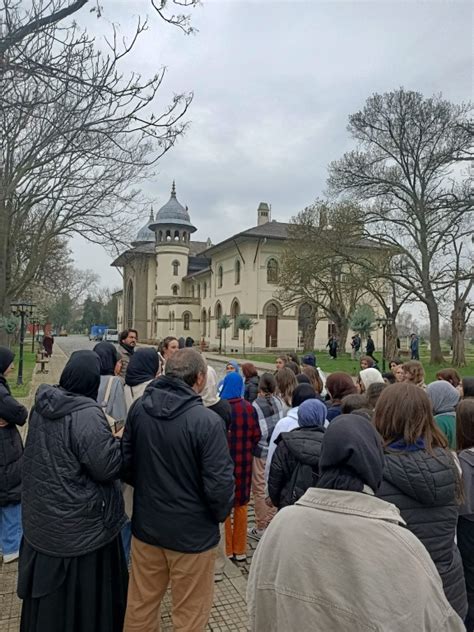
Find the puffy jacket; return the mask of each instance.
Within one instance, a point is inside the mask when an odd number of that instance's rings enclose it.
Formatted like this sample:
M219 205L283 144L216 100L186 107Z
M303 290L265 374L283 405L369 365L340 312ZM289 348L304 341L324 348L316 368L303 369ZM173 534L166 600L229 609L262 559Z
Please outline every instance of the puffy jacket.
M251 403L258 397L259 383L259 376L252 376L245 381L244 390L244 398Z
M273 456L270 468L268 484L268 492L274 506L280 509L286 506L293 505L306 491L310 487L315 487L319 477L319 460L324 432L324 427L305 427L295 429L287 433L282 433L277 441L277 448Z
M431 455L426 449L410 452L387 452L385 456L385 464L382 484L377 495L381 498L396 505L408 527L426 547L441 576L446 597L458 614L464 619L467 609L466 592L461 558L455 540L459 509L457 494L460 484L460 478L453 458L447 450L436 448Z
M125 521L122 494L118 479L122 463L120 441L114 438L100 406L89 398L67 392L58 387L42 385L38 390L30 418L28 435L25 446L23 469L23 490L22 495L24 536L34 549L52 556L71 557L85 554L103 547L118 535Z
M4 376L0 374L0 419L7 422L7 426L0 427L0 506L19 503L21 496L21 471L23 448L22 440L16 426L23 426L27 419L28 413L27 409L11 396L10 389Z
M126 481L134 486L134 497L132 531L136 538L149 544L181 552L198 553L215 547L219 541L219 523L225 520L232 508L234 493L233 463L229 453L224 422L220 416L203 406L201 398L182 380L161 375L147 387L143 396L134 403L129 412L122 442Z

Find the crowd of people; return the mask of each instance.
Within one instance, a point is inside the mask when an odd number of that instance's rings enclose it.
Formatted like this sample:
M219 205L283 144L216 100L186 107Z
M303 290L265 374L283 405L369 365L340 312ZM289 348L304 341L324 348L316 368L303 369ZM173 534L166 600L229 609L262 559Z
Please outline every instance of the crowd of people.
M159 628L160 607L167 588L171 585L173 629L191 632L205 631L212 607L215 582L222 580L227 557L239 564L247 559L249 538L258 543L250 569L247 597L250 629L256 632L302 630L474 630L474 377L461 378L454 369L441 370L428 386L419 360L392 360L389 373L381 374L370 355L360 357L360 370L356 378L339 370L325 376L313 354L278 356L274 372L259 373L253 363L229 361L221 381L199 352L174 337L165 338L158 349L137 347L137 331L122 331L118 346L102 341L92 350L72 353L56 386L40 385L30 412L25 448L16 427L25 424L29 413L11 395L6 378L13 365L13 352L0 346L0 543L5 564L19 558L17 592L22 601L21 632L154 632ZM248 506L253 499L255 525L248 525Z

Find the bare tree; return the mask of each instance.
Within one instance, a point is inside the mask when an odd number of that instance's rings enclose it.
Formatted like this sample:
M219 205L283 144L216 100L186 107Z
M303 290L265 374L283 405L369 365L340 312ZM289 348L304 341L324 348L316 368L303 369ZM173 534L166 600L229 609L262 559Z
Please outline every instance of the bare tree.
M455 171L456 163L469 159L472 146L472 127L469 122L470 104L455 105L437 96L425 98L419 93L400 89L383 95L376 94L368 99L363 110L349 117L348 130L359 146L357 150L345 154L342 159L330 164L329 188L336 194L350 194L365 202L364 222L372 237L398 254L389 276L398 286L426 305L430 320L431 361L436 364L443 360L440 343L437 292L446 289L446 257L452 256L450 245L453 235L457 240L472 230L472 193L467 184Z
M462 242L457 242L453 239L453 248L455 255L453 274L453 291L454 297L451 315L452 353L452 365L456 367L461 367L466 365L465 344L467 325L471 316L474 312L474 298L473 294L474 282L474 268L472 250L469 257L463 258L463 252L466 244Z
M193 95L176 95L163 111L158 111L156 103L165 75L164 68L148 80L137 74L125 77L120 70L123 59L130 53L146 25L139 22L130 42L120 40L114 27L108 55L96 50L93 39L73 25L63 29L56 24L44 24L34 37L25 37L10 43L2 68L2 109L0 113L1 146L0 229L0 313L7 313L10 300L21 295L37 280L41 267L58 240L79 234L91 241L107 246L127 242L131 222L143 208L138 186L152 175L155 164L174 144L187 127L183 120ZM33 5L48 10L65 3L38 1Z

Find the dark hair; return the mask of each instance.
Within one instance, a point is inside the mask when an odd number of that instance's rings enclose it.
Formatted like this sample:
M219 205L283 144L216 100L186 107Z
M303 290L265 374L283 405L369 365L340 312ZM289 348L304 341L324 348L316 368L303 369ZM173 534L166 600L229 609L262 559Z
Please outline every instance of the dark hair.
M441 370L436 373L437 380L441 380L449 382L454 388L458 387L461 383L461 377L459 373L455 369L451 368L447 368Z
M298 355L294 352L288 352L287 357L288 355L289 360L293 362L299 366L299 360Z
M295 375L299 375L301 372L300 368L298 364L290 360L290 361L287 362L285 366L291 370L292 370Z
M258 372L254 364L252 363L248 362L242 364L241 367L244 378L248 379L255 376L258 376Z
M298 384L294 372L290 369L285 367L276 371L275 377L277 385L278 394L287 406L291 406L293 393Z
M306 375L303 373L299 373L301 374L296 375L296 377L298 384L304 383L311 384L310 378Z
M119 338L119 342L121 342L124 340L128 337L130 333L135 333L138 339L138 331L134 329L130 328L128 329L126 329L120 332Z
M470 376L463 378L462 382L463 394L463 398L469 398L474 397L474 377Z
M388 372L382 373L382 376L386 383L391 384L392 384L396 383L396 379L394 374L390 371ZM399 366L401 365L396 365Z
M367 389L366 393L367 403L367 407L370 409L374 409L379 398L382 392L388 385L385 383L371 383Z
M319 374L319 372L314 366L306 365L302 370L302 374L306 375L309 379L311 384L314 388L319 395L323 390L323 383Z
M398 365L403 364L403 361L398 357L394 357L396 358L392 358L389 362L389 368L391 364L395 364Z
M185 348L177 351L166 363L165 370L165 376L177 378L182 380L191 387L195 384L200 373L207 374L207 366L205 361L201 354L191 348Z
M372 368L375 366L375 362L373 358L370 356L364 355L360 357L360 361L359 362L365 361L367 364L367 368Z
M394 384L386 387L379 397L375 408L374 423L384 442L385 447L402 437L407 445L413 445L418 438L423 438L429 452L435 447L447 448L446 438L434 421L431 402L424 390L409 382Z
M159 351L162 355L166 349L168 349L170 342L175 341L179 342L177 338L173 336L166 336L161 342L159 346Z
M340 402L346 395L357 393L357 389L352 378L349 374L342 372L334 372L328 376L326 383L326 387L333 402L334 403Z
M277 387L277 383L275 378L272 374L267 372L262 374L259 381L259 391L267 395L273 395L275 392Z
M468 398L460 401L456 408L456 438L457 450L460 451L474 447L474 398Z
M360 394L350 394L342 398L341 405L341 414L349 414L360 409L363 409L367 407L367 401L365 396Z

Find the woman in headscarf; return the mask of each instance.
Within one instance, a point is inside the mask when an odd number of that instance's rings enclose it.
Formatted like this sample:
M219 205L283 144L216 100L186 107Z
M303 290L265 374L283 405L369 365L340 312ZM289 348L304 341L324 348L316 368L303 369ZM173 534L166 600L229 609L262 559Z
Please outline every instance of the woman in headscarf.
M0 347L0 550L3 556L4 563L10 563L18 558L22 534L21 517L21 476L23 445L17 426L22 426L27 422L28 410L12 397L6 377L13 369L14 354L8 347Z
M241 375L240 371L240 367L237 361L231 359L226 365L225 369L226 375L230 373L236 373L240 376ZM218 386L218 393L220 394L222 390L224 382L226 376L219 381ZM245 390L245 386L243 382L242 393L242 397L244 397Z
M125 613L128 575L120 533L125 520L122 496L118 479L122 464L120 440L113 435L102 411L96 400L100 383L100 365L98 355L91 351L78 351L72 354L62 373L59 386L40 385L30 419L24 455L22 500L24 537L20 553L18 587L18 595L23 600L20 632L121 632Z
M126 406L128 411L135 400L142 396L148 384L156 378L160 369L160 360L157 352L153 347L137 349L130 360L125 377L125 385L124 389Z
M260 429L252 405L242 397L243 381L242 377L236 372L229 372L224 379L220 397L229 401L232 411L232 418L228 433L228 441L231 456L234 462L235 492L234 507L232 513L225 522L226 545L226 553L228 557L234 557L236 561L245 561L247 549L247 513L250 494L252 471L252 456L254 449L261 437Z
M442 580L446 596L454 609L463 619L467 611L467 599L461 558L455 540L461 495L461 482L458 469L451 451L447 447L446 437L434 422L431 403L425 391L414 384L402 383L389 386L382 393L377 403L373 420L375 427L382 437L385 451L385 464L383 481L377 493L379 497L398 506L407 527L423 543L430 554Z
M436 423L446 437L450 448L456 450L456 408L460 399L460 394L458 390L447 381L440 380L429 384L426 388L426 392L432 404L434 418Z
M120 356L115 346L109 342L103 341L94 346L94 352L98 355L100 363L100 383L97 401L102 408L109 423L112 429L116 430L116 424L123 424L125 420L127 412L125 404L125 400L124 389L122 380L119 376L121 365Z
M341 414L341 402L346 395L358 393L358 390L352 378L349 374L342 372L334 372L329 375L326 382L326 386L330 399L328 405L327 420L330 422L336 417Z
M268 482L269 495L274 506L280 509L286 506L293 505L306 491L310 486L315 486L319 478L319 460L324 431L327 409L325 404L318 399L309 399L301 404L298 409L298 427L290 432L282 433L277 441L277 447L272 459Z
M343 415L334 420L324 433L319 461L320 477L316 487L310 487L296 503L276 515L254 553L247 586L247 599L251 632L297 632L316 629L343 632L370 630L433 632L462 632L464 628L462 621L449 605L443 593L438 574L425 548L414 535L407 530L397 508L375 496L382 480L384 460L380 437L369 421L357 415Z
M373 384L385 384L384 380L381 374L377 369L373 368L368 368L359 372L359 375L357 379L357 383L359 390L360 394L366 393L369 387Z

